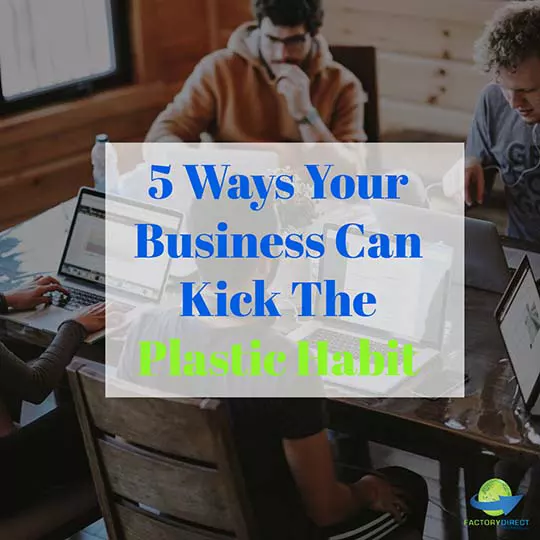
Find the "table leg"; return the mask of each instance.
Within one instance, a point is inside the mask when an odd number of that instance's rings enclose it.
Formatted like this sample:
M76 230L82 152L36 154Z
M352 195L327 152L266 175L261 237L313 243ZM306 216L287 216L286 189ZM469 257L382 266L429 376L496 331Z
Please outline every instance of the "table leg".
M482 484L494 476L494 466L493 459L483 456L479 456L477 460L468 464L464 469L466 497L466 509L467 519L480 519L484 520L492 518L481 511L471 507L470 500L478 491ZM470 526L468 529L469 540L495 540L497 537L496 526Z
M447 511L443 511L444 536L445 540L462 540L462 523L463 523L460 511L461 508L460 501L459 478L460 474L460 468L451 464L440 462L439 467L440 489L440 499L442 507Z

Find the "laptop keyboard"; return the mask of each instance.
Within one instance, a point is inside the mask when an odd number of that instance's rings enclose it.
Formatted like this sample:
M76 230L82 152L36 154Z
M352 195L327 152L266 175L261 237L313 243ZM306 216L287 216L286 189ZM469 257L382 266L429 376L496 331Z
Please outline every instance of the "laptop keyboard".
M319 328L314 333L309 336L310 340L317 341L327 341L329 352L357 351L359 346L359 337L330 330L329 329ZM379 352L385 355L389 352L396 352L396 349L389 348L386 344L372 340L370 344L370 351L375 352Z
M62 293L54 293L51 295L52 299L52 304L56 306L61 307L69 311L76 311L82 308L98 303L104 302L106 300L103 296L89 292L77 289L67 289L69 294L67 298Z

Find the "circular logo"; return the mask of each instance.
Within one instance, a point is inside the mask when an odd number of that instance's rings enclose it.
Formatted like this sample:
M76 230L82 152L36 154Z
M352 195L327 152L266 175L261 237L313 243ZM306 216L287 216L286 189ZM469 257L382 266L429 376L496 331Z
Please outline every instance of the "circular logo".
M478 502L494 502L499 501L501 496L513 496L510 488L506 482L496 477L485 482L481 487L478 493ZM487 515L494 516L499 516L503 514L503 510L483 510Z

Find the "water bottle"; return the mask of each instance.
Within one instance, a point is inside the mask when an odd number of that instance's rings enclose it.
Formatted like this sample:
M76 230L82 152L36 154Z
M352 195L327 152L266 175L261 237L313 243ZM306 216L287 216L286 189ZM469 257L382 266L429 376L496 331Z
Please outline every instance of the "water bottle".
M118 158L114 146L111 144L107 145L109 138L107 134L100 134L96 136L94 148L92 149L91 162L92 160L94 185L95 189L104 192L106 191L112 193L117 191L119 187L119 181Z
M98 134L95 139L95 143L91 154L91 158L93 170L93 177L95 189L104 193L106 189L106 144L109 140L108 134Z

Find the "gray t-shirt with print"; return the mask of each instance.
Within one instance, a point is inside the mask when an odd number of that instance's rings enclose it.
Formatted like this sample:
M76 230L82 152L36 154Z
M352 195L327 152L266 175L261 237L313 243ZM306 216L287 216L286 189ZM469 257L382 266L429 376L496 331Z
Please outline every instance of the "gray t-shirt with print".
M466 156L479 158L484 168L495 167L499 169L504 183L509 218L508 231L509 236L540 242L540 129L537 124L532 125L525 123L518 113L508 103L498 85L490 84L483 91L477 104L466 147Z

